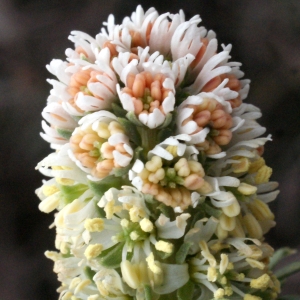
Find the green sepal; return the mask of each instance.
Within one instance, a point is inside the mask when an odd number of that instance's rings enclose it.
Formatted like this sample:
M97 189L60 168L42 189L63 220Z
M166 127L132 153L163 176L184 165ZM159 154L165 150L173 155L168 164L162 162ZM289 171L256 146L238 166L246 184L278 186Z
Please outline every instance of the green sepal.
M84 273L89 280L93 282L93 276L97 273L90 268L91 267L86 266L84 269Z
M217 209L206 203L204 203L204 209L206 213L210 216L212 216L216 218L219 218L221 216L222 212L222 210L221 209Z
M169 128L165 128L162 130L160 130L157 136L157 142L160 143L167 139L169 137L173 135L173 131Z
M181 89L177 89L175 99L176 97L176 104L174 105L178 106L185 100L190 96L190 94L186 92ZM181 86L184 86L185 82L184 84L185 81L184 80L181 84Z
M238 201L242 202L246 202L247 197L238 191L236 187L226 187L226 191L228 191L232 192L232 193L236 198Z
M136 127L133 123L128 120L124 118L118 118L118 122L122 125L125 130L126 133L129 138L135 145L140 146L142 142L141 137Z
M59 135L64 138L68 140L69 140L72 135L73 131L71 130L57 128L56 130Z
M122 252L124 245L124 243L118 243L117 245L108 249L107 249L101 253L98 257L98 262L103 266L110 269L115 269L120 267L120 263L122 262Z
M74 185L59 185L59 188L62 194L62 199L65 205L69 204L70 203L81 196L88 188L88 186L84 184L78 184Z
M73 119L77 122L79 122L79 120L84 116L77 116L71 115L72 119Z
M172 121L173 117L171 113L167 113L166 117L165 115L165 119L164 121L161 125L156 128L158 129L162 129L168 126Z
M288 247L283 247L274 252L273 256L270 259L269 268L272 269L284 258L296 253L296 250L292 249Z
M134 112L132 111L131 111L126 114L126 118L133 124L137 126L140 126L141 127L145 125L141 122L139 120L136 116Z
M203 205L198 205L195 209L190 206L190 210L189 208L188 213L190 213L191 217L189 220L188 224L188 228L193 228L196 222L201 219L205 217L206 217L206 215L205 211L203 207Z
M148 285L144 285L145 299L146 300L153 300L152 294L152 290L150 286Z
M172 222L175 218L174 208L173 210L173 208L162 203L157 207L166 217L168 217Z
M170 257L173 253L174 252L168 253L162 251L156 250L154 250L155 255L156 255L162 260L164 260Z
M104 194L107 191L111 188L113 188L120 189L121 187L124 183L123 179L120 177L116 177L113 175L111 175L106 177L100 181L94 182L96 181L89 181L88 184L90 188L96 196L100 197L101 198Z
M284 279L300 271L300 261L296 261L298 262L294 262L280 269L275 272L274 273L278 280L282 282Z
M129 166L118 168L114 168L112 174L117 177L121 177L126 174L128 174L128 173L132 166L132 164L127 165Z
M127 111L125 110L117 104L116 103L112 103L111 108L112 106L113 113L118 117L126 117Z
M193 244L189 242L185 243L183 243L180 247L176 254L175 258L176 264L183 264L185 261L188 254L188 252L190 248Z
M177 290L177 299L180 300L192 300L194 291L194 283L189 280L188 282Z
M97 212L99 217L102 218L106 218L106 211L105 213L104 208L100 207L97 205L95 205L95 209Z
M176 299L176 291L175 291L170 294L166 294L160 295L159 300L172 300Z
M156 204L157 203L153 196L154 195L148 194L144 194L144 198L147 203L152 204Z

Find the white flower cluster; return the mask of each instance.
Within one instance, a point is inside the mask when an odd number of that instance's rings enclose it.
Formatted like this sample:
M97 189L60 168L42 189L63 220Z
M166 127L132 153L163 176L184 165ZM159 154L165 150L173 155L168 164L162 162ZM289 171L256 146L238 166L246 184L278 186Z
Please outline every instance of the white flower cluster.
M274 216L267 204L278 196L277 183L268 181L272 172L262 157L264 145L271 137L260 137L266 130L255 121L261 116L259 109L243 102L249 90L249 80L244 79L239 63L230 61L231 45L222 45L219 52L215 33L204 28L198 15L186 21L182 10L177 14L166 13L161 15L153 8L145 12L140 6L119 25L114 24L114 17L110 15L101 32L94 38L82 32L73 31L69 38L76 46L66 50L66 61L55 59L46 67L57 79L48 80L53 87L43 112L42 137L56 150L36 166L45 175L51 177L36 192L41 201L39 209L47 213L56 210L54 225L57 233L55 244L58 252L47 251L46 256L54 261L54 269L61 284L59 291L61 300L134 299L138 300L163 299L199 300L220 299L242 299L246 300L275 299L280 290L279 282L268 268L269 259L274 250L264 242L264 234L275 225Z

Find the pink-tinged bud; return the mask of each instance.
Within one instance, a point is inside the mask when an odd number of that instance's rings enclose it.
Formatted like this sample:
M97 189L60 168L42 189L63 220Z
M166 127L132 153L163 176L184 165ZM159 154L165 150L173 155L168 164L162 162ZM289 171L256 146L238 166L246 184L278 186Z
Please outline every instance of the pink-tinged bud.
M219 145L227 145L230 141L232 137L232 132L230 130L224 129L220 129L219 132L218 136L214 136L213 138L215 142Z
M227 115L231 118L225 111L221 109L216 109L218 110L213 111L211 117L213 128L219 129L222 128L226 129L230 128L229 124L227 124L228 119Z
M133 96L137 98L143 97L145 88L145 78L141 74L137 74L135 77L132 87Z
M184 179L184 186L189 189L192 190L196 190L200 189L203 185L204 183L204 179L198 175L196 174L192 174L190 175Z
M194 120L197 124L200 127L204 127L209 123L211 116L211 115L210 111L206 110L205 110L203 111L202 111L198 113L194 116Z

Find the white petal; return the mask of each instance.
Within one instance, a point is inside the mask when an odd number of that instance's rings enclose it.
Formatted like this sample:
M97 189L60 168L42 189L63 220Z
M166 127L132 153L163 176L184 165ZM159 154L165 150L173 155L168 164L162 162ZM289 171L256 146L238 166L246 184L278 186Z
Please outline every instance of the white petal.
M179 288L185 284L189 280L188 265L186 264L177 265L165 264L162 263L161 266L163 271L164 281L162 285L154 287L154 291L159 294L167 294L171 293Z

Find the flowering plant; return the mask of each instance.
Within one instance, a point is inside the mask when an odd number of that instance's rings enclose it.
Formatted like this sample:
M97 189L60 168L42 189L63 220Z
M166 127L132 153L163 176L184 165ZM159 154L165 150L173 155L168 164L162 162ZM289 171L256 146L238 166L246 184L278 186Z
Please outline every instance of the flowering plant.
M270 262L273 250L264 240L264 235L275 225L274 216L267 204L278 195L277 182L269 181L272 171L262 158L265 142L272 140L270 136L261 137L266 131L256 120L262 115L258 107L242 102L248 95L250 81L242 78L241 64L230 60L231 45L222 45L219 52L215 33L204 28L198 15L186 21L182 10L177 14L166 13L161 15L153 8L145 12L139 5L130 18L125 18L121 25L114 25L114 18L111 14L101 32L94 38L82 32L73 31L69 38L75 45L74 49L66 49L66 62L55 58L46 68L58 78L48 80L53 87L43 112L42 135L55 151L40 162L37 167L44 175L52 177L37 190L41 211L48 213L56 209L54 225L57 233L55 243L58 252L47 251L46 256L54 261L54 271L58 274L60 299L85 300L108 299L200 299L242 299L247 300L276 299L280 291L280 281L295 270L288 269L275 276L271 269L280 259L291 252L286 249L279 251Z

